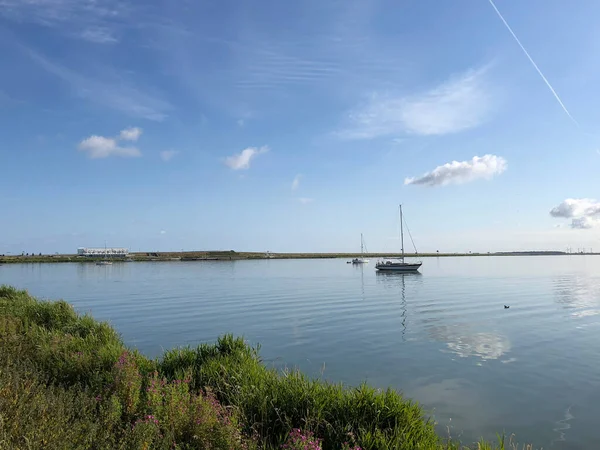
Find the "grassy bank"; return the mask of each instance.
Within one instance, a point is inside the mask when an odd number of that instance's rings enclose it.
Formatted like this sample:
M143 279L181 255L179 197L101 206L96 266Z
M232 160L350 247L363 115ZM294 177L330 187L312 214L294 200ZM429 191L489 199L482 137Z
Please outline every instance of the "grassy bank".
M371 253L363 255L359 253L278 253L252 252L238 252L233 251L207 251L131 253L127 258L128 262L161 261L229 261L267 259L328 259L345 258L350 259L359 257L376 258L396 257L400 255L393 253ZM54 263L69 262L92 263L103 258L92 258L80 256L74 254L66 255L38 255L0 255L0 264L21 263ZM549 256L572 255L583 255L583 253L569 254L557 251L532 251L526 252L445 253L429 253L407 254L407 257L428 258L449 257L492 256ZM116 257L115 261L126 261Z
M257 349L247 345L242 339L224 336L214 344L168 351L159 359L151 360L125 346L113 328L88 316L80 316L65 302L43 302L10 287L0 287L0 448L21 449L277 449L458 449L464 447L439 437L419 406L405 399L395 391L379 391L364 385L354 389L310 379L295 371L279 372L262 364ZM483 449L517 448L511 444L492 446L482 442L473 447Z

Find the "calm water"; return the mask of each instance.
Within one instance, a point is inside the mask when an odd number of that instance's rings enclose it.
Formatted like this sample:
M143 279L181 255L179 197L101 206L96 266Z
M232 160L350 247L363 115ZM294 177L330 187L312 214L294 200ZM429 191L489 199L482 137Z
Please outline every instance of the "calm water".
M344 260L278 260L219 262L122 263L104 267L91 264L29 264L0 266L0 282L27 289L34 295L53 299L62 298L98 318L111 321L127 342L153 357L164 348L209 341L226 332L245 336L251 343L261 343L264 360L279 366L297 366L309 374L354 384L364 380L380 387L393 386L424 405L443 429L468 442L480 437L493 438L496 432L516 433L520 442L526 441L547 449L587 449L600 447L600 298L600 256L568 256L560 257L486 257L425 259L421 275L375 274L373 261L364 267L348 266Z

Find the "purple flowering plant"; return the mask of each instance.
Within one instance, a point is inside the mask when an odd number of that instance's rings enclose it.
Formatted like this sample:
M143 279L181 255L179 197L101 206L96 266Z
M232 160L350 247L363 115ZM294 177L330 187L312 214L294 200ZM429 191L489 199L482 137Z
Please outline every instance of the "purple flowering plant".
M303 431L297 428L293 428L289 434L284 444L282 444L281 448L287 450L322 450L321 444L321 440L315 437L313 433L309 431Z

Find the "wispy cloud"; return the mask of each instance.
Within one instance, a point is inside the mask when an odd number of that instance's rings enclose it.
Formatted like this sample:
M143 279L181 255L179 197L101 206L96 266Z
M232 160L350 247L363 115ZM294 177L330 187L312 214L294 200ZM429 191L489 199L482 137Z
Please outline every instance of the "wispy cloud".
M78 97L108 108L119 111L132 117L142 118L150 120L161 121L167 117L167 113L172 107L167 101L142 91L132 83L118 74L105 70L104 79L100 79L96 76L86 76L50 60L30 49L23 47L30 57L44 69L69 85Z
M166 151L161 151L160 154L161 159L165 162L167 162L174 158L175 156L179 154L179 151L173 150L164 150Z
M299 2L293 6L298 10L298 17L289 17L289 8L283 4L274 6L278 13L287 14L290 20L288 25L301 32L301 37L292 39L289 30L282 33L275 28L257 28L255 23L249 21L241 24L238 35L243 38L230 44L236 59L235 63L241 70L237 71L236 84L242 90L263 90L275 91L301 86L305 89L326 87L330 90L344 85L344 90L350 84L362 85L378 81L383 74L388 81L390 72L396 76L406 64L397 57L399 44L388 47L378 39L378 33L374 26L375 16L380 6L377 1L363 0L348 0L341 2ZM307 22L299 17L312 17L316 19Z
M566 107L561 99L558 94L535 62L514 32L508 23L498 9L493 1L494 0L489 0L489 2L503 23L519 46L551 92L563 110L572 121L579 127L579 124L574 118Z
M299 187L302 176L301 174L297 174L293 180L291 187L292 190L296 190Z
M118 41L115 35L115 29L131 7L124 2L116 0L105 0L101 1L89 0L0 0L0 16L19 23L32 23L43 26L56 29L60 32L72 37L85 39L91 42L103 44L114 43Z
M313 198L301 197L297 200L302 204L308 204L313 202L314 200Z
M143 130L141 128L135 127L130 127L121 131L119 137L123 140L133 141L137 141L141 135Z
M589 229L600 225L600 203L594 199L586 198L577 199L569 198L550 210L550 216L557 218L565 218L572 219L570 224L571 228L580 229Z
M269 151L269 146L264 146L259 148L254 147L250 147L243 150L240 153L227 157L224 162L227 166L233 170L246 170L250 168L250 164L253 159L257 156L261 154L265 153Z
M272 42L268 43L264 42L246 51L245 62L247 69L244 73L244 77L236 80L236 87L244 89L253 89L278 88L291 85L305 85L312 84L339 74L339 67L330 61L325 59L321 60L317 58L308 58L290 53L290 49ZM237 48L241 46L236 43Z
M18 101L17 101L10 96L5 92L1 90L0 91L0 106L2 106L9 105L14 103L18 103Z
M196 15L187 12L182 19L189 32L185 35L178 29L169 32L168 63L176 68L175 74L192 95L223 110L237 120L247 112L260 116L282 110L281 106L298 98L305 101L310 98L308 92L336 96L358 91L366 86L375 86L395 80L413 67L407 58L398 58L405 44L387 42L375 25L374 16L379 10L378 1L360 0L321 2L311 1L295 2L291 7L286 3L273 4L268 10L254 8L241 15L235 14L223 18L224 26L220 35L207 37L206 32L194 22ZM212 71L214 64L208 64L197 56L200 48L220 54L219 67ZM278 16L287 17L286 27L263 27L264 21ZM200 9L197 13L206 14L203 2L188 2L189 10ZM211 86L210 90L205 89L208 82Z
M442 186L450 184L461 184L473 181L479 179L489 179L504 172L507 167L507 163L504 158L494 155L487 154L481 157L477 156L473 157L471 161L464 161L460 162L456 161L439 166L419 177L409 178L405 178L404 185L411 185Z
M476 70L470 70L422 94L404 96L374 93L366 104L350 112L348 125L337 135L347 139L370 139L400 134L433 135L441 135L455 133L476 127L486 119L492 108L492 95L485 82L486 67Z
M93 135L81 141L78 146L79 150L88 154L89 158L96 159L106 158L111 156L124 157L141 157L141 151L135 147L123 147L118 144L118 140L132 140L122 137L127 136L126 132L132 128L123 130L116 138Z
M118 42L118 40L111 30L106 28L96 27L83 30L79 35L83 39L88 41L100 44L110 44Z

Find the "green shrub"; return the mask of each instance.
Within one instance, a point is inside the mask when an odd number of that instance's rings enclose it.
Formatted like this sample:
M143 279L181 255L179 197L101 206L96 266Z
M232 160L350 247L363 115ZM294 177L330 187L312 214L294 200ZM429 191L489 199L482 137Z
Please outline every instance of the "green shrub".
M0 353L0 448L13 449L93 449L118 448L117 440L120 428L119 417L109 414L108 409L100 410L97 401L79 388L64 389L58 386L48 385L35 367L13 359L4 349Z
M235 409L222 406L211 393L189 389L189 379L168 381L160 377L153 362L136 352L128 351L112 328L106 324L95 322L90 316L78 316L71 306L63 302L38 302L25 292L2 286L0 290L0 414L0 448L23 449L199 449L230 450L255 448L254 441L243 436ZM229 352L224 346L221 350L225 355Z
M348 433L353 433L362 447L368 449L380 448L384 444L398 449L428 448L435 448L439 442L432 423L424 419L422 410L415 404L402 398L397 392L390 390L382 392L364 385L354 389L310 379L297 371L278 372L263 365L258 357L258 351L249 347L240 339L224 336L213 346L200 345L196 350L188 348L168 352L158 365L161 372L170 375L191 371L194 386L210 386L224 404L234 405L240 409L247 427L245 432L256 432L264 442L274 446L281 444L291 429L298 428L310 431L323 440L323 449L339 449L348 438Z
M296 448L357 450L402 449L460 450L460 444L441 440L420 407L392 390L380 391L364 385L352 388L311 379L296 371L278 371L267 367L260 361L259 350L230 335L219 338L216 343L167 351L161 359L154 361L126 348L113 328L86 315L80 316L68 303L38 301L23 291L0 286L0 449L164 449L232 450ZM476 447L481 450L517 448L511 439L507 444L502 436L497 447L482 441ZM308 441L312 447L302 447Z

